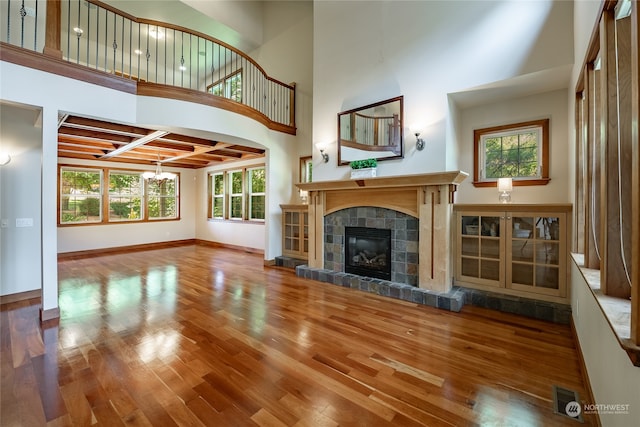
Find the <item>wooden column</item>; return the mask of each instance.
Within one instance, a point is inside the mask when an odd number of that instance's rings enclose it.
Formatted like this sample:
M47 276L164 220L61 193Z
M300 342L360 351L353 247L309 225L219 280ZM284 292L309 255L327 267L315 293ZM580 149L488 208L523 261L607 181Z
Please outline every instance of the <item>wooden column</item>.
M631 298L630 340L635 346L640 346L640 76L640 13L637 1L632 4L631 19L631 73L632 77L631 86L632 107L631 122L632 166L632 215L631 228L632 256L631 279L632 283Z
M46 9L46 18L45 45L43 51L45 55L58 58L62 58L63 56L61 49L61 0L47 0Z
M449 185L423 187L423 202L419 208L420 216L419 251L420 255L419 272L419 287L437 292L448 292L452 285L452 280L450 256L451 250L450 225L452 210L452 206L449 202Z
M312 268L323 268L324 248L324 196L323 192L317 191L311 191L309 194L310 201L309 206L309 254L308 265Z

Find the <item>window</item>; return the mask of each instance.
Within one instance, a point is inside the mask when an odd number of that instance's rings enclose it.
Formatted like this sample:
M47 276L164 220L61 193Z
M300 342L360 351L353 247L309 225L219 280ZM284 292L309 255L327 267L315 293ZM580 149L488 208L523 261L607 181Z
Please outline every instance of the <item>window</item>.
M249 181L248 195L249 197L249 220L265 220L265 168L248 169Z
M242 102L242 70L239 70L234 73L227 76L207 87L207 91L212 94L230 99L237 102Z
M59 225L88 224L103 224L123 222L179 219L179 176L161 181L153 180L144 180L141 171L118 170L106 168L87 168L67 166L60 166L59 173L60 197L59 202Z
M224 184L224 173L218 173L210 176L210 178L212 181L212 212L210 216L211 218L222 219L224 218L225 199Z
M127 172L109 172L109 221L129 221L142 219L141 211L144 182L141 173Z
M235 171L229 173L230 178L229 181L230 208L229 219L243 219L243 202L244 198L243 185L243 170Z
M264 221L266 214L266 171L264 166L260 166L222 172L210 173L208 177L209 210L208 219L219 219Z
M487 186L495 186L498 178L505 177L513 177L515 185L545 185L549 182L548 161L549 119L474 130L474 185L478 187Z
M313 167L312 156L306 156L300 158L300 173L299 182L303 183L308 182L312 182L312 169Z
M147 200L148 212L148 218L151 220L166 219L173 219L178 217L178 194L177 177L172 179L152 180L148 181L148 196Z
M60 223L64 224L85 223L98 223L102 221L102 170L80 169L73 169L61 168L60 173L60 201L59 203Z

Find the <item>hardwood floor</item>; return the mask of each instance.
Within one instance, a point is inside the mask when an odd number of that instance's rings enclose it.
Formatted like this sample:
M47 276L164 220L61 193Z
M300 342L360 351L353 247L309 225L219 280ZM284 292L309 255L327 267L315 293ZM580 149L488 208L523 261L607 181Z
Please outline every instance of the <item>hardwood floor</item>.
M0 426L154 425L263 426L414 426L515 425L519 426L580 425L576 421L553 413L552 385L576 390L584 401L587 397L569 327L471 307L453 313L296 277L292 271L265 267L259 255L195 245L59 261L60 320L41 327L38 320L38 300L10 303L1 307L1 391ZM596 422L587 417L587 426Z

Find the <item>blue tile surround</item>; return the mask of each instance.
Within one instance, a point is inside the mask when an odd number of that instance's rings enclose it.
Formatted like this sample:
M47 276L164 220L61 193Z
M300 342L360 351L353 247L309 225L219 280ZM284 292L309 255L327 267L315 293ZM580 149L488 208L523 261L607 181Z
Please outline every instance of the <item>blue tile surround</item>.
M571 307L567 305L501 294L454 286L449 293L439 293L405 284L364 277L351 274L323 269L311 268L306 265L297 265L296 270L296 276L331 284L397 299L455 312L459 312L464 304L476 306L562 324L569 324L571 316Z
M343 273L345 264L344 255L345 226L380 228L381 229L391 229L391 260L392 264L391 273L391 281L416 286L418 282L418 269L419 257L418 253L419 229L419 220L409 215L390 209L375 207L355 207L340 210L325 216L324 221L324 269Z

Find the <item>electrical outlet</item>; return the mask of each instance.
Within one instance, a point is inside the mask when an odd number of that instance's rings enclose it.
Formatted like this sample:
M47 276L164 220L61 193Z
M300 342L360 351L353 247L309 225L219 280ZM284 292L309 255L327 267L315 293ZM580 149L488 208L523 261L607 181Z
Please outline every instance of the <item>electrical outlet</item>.
M8 228L9 224L9 223L8 219L3 219L1 220L0 221L0 228Z

